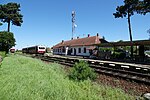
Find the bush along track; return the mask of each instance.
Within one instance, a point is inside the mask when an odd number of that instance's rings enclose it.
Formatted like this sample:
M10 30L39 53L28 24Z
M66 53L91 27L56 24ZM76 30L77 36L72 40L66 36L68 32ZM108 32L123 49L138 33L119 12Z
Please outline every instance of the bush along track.
M96 79L96 72L95 74L94 69L90 68L87 62L82 60L80 60L79 63L75 63L69 75L69 78L75 80L81 81L89 79L93 80Z

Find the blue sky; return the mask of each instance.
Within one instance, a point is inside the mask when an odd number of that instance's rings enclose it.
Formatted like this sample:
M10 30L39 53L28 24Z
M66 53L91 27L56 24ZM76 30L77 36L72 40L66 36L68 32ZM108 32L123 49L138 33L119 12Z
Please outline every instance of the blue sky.
M16 40L16 44L17 44L15 48L20 49L27 46L36 45L44 45L48 47L51 47L56 44L62 41L63 40L67 40L71 39L72 34L72 30L71 15L72 10L76 10L76 21L77 27L75 31L74 37L75 37L79 36L80 38L85 37L89 34L92 36L96 35L98 32L101 37L104 36L107 41L129 40L129 36L127 20L126 18L121 18L115 19L113 15L115 11L116 7L123 4L123 0L0 0L0 4L2 4L10 2L16 2L21 4L21 13L23 16L23 21L24 21L21 27L14 26L11 26L11 32L13 32L15 36ZM146 31L150 28L150 14L145 15L147 16L139 15L135 14L131 19L132 28L133 36L133 40L149 39L149 35ZM7 24L3 24L3 26L0 26L0 31L8 29L7 28Z

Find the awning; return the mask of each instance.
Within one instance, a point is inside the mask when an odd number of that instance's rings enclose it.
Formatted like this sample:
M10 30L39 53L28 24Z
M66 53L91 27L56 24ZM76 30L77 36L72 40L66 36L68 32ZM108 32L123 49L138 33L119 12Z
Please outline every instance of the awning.
M121 46L131 46L131 42L129 41L123 41L121 42L111 42L107 43L95 44L96 45L100 47L108 47ZM148 45L149 47L150 43L150 40L135 40L137 41L133 41L132 44L134 46L144 45Z

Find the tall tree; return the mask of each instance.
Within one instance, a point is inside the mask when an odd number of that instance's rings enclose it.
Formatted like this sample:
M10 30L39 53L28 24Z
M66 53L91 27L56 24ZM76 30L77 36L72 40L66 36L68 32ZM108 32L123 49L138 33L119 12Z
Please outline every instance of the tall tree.
M23 17L20 13L21 9L20 11L20 4L14 3L9 3L1 5L0 6L0 18L3 23L8 23L8 33L10 30L10 23L12 23L12 25L21 26L21 25L23 22L22 17Z
M9 50L9 49L13 47L11 46L15 46L15 39L13 33L4 31L3 31L1 32L0 33L0 51L6 51L7 54Z
M139 0L124 0L124 5L118 6L116 9L116 13L114 13L112 14L116 17L114 18L120 18L127 17L129 29L130 38L131 44L131 58L133 58L133 43L132 38L131 23L131 16L134 15L135 11L136 13L136 8L139 3Z

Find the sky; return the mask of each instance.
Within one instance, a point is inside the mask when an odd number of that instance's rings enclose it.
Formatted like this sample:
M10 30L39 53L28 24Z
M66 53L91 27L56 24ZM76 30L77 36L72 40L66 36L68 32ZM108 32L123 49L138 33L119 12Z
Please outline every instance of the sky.
M21 12L20 12L23 16L23 22L21 27L11 25L11 32L13 32L16 40L16 44L15 48L17 49L21 49L24 47L36 45L44 45L48 47L51 47L55 45L63 40L70 40L72 36L72 25L71 18L72 18L71 14L74 9L75 13L76 11L75 22L78 25L75 29L74 37L75 39L78 35L80 38L87 37L88 33L91 36L95 36L98 32L100 37L104 36L107 41L109 42L122 40L127 41L129 40L129 36L127 18L115 18L112 14L116 12L116 7L121 5L123 4L123 0L0 0L0 4L5 4L9 2L13 2L20 3L21 7ZM144 15L146 16L140 15L139 15L135 13L135 15L131 17L131 20L133 40L140 40L149 39L149 33L147 33L147 30L150 29L150 14ZM1 25L0 27L0 31L7 30L7 25L5 22L2 27Z

